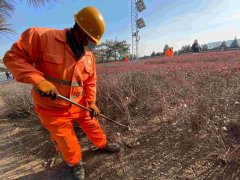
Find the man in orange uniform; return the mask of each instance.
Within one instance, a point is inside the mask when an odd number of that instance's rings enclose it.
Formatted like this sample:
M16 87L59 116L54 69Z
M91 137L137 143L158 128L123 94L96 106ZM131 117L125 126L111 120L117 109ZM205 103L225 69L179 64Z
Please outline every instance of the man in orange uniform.
M81 148L75 134L72 122L75 119L95 146L109 152L118 152L120 148L119 144L107 141L104 133L95 117L100 113L98 108L95 103L96 101L96 69L95 58L89 47L93 45L100 44L100 40L105 30L105 22L100 12L94 7L89 6L84 8L74 15L75 20L75 24L73 28L61 30L57 30L48 28L31 28L24 31L20 38L4 56L3 61L19 82L28 83L33 85L32 95L36 111L43 126L50 132L52 140L57 143L57 147L61 152L68 166L72 170L73 174L76 179L84 179L85 173L82 160ZM93 116L88 112L66 102L60 99L53 100L48 97L42 97L39 92L55 97L58 93L80 104L92 109Z
M166 56L169 57L173 56L173 47L169 48L168 48L165 53Z

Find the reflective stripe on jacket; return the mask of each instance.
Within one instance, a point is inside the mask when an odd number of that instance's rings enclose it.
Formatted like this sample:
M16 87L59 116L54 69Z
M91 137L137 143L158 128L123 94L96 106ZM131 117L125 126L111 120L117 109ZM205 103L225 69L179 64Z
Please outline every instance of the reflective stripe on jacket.
M75 60L74 54L72 52L66 41L66 29L62 30L58 30L46 28L31 28L22 33L20 38L11 48L5 55L3 59L4 63L13 74L17 81L25 83L29 83L35 86L37 86L39 82L45 79L53 83L61 94L72 99L77 102L79 102L83 95L83 91L85 91L85 101L96 101L96 67L94 55L85 48L85 55L78 60ZM36 104L45 108L64 107L68 107L69 104L59 99L53 101L49 98L40 96L36 91L32 91L33 98Z

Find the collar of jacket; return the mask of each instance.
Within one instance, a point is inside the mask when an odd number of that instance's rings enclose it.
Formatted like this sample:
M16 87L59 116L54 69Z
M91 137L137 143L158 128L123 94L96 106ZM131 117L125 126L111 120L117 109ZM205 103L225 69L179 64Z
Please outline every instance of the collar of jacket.
M56 31L55 38L61 42L66 43L66 31L69 29L67 28L64 29L59 31Z
M56 32L55 36L55 40L56 39L61 42L67 44L69 44L67 42L66 31L71 29L69 28L64 28L66 29L56 31L55 34ZM85 50L85 55L90 55L93 53L87 49L83 49ZM71 49L70 47L69 49Z

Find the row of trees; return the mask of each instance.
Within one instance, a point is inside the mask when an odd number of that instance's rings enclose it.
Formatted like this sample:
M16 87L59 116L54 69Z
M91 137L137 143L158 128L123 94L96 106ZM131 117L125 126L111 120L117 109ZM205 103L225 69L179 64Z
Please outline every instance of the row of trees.
M219 46L217 46L211 50L223 49L224 47L224 49L233 48L238 48L240 47L238 43L237 37L235 37L235 38L229 46L228 47L225 40L223 41L222 42ZM187 52L191 52L191 45L186 45L182 47L178 52L179 53ZM202 46L201 44L201 49L202 51L206 51L209 50L207 44L203 44Z
M211 50L223 49L234 48L239 48L240 46L238 43L237 37L235 37L235 38L229 46L228 47L226 41L222 41L222 43L218 46L217 46ZM176 51L174 51L174 54L178 54L183 53L192 52L191 45L189 44L187 45L183 45L180 50ZM153 51L150 56L152 57L156 56L160 56L165 54L164 53L170 46L166 44L163 49L163 52L157 52ZM209 50L207 44L203 44L202 46L201 44L201 49L202 51L206 51ZM150 57L148 56L143 57L145 58Z
M94 52L96 56L97 62L103 62L114 61L118 60L120 55L130 54L129 53L130 45L129 43L128 45L126 41L119 41L107 40L99 46L94 50ZM5 32L11 32L13 31L10 26L11 24L8 23L8 20L14 10L14 6L16 6L19 1L11 0L0 0L0 33ZM225 48L223 49L232 48L240 48L236 37L232 43L231 43L230 47L227 46L226 41L223 41L220 46L219 46L213 49L220 49ZM57 1L55 0L26 0L26 3L30 5L35 6L45 5L45 4L50 2L51 1ZM176 54L190 52L192 52L190 43L189 45L185 45L179 50L173 52ZM164 55L165 52L170 46L166 44L164 47L163 52L157 52L153 51L151 54L151 57ZM203 52L204 51L208 50L208 48L207 44L203 44L201 48ZM131 55L129 55L130 60L131 59ZM145 58L150 56L146 56L142 58Z
M240 46L239 46L237 38L235 36L235 38L232 43L231 43L229 47L227 46L226 41L223 41L220 46L216 47L216 49L220 49L225 48L223 49L232 48L239 48Z
M121 41L114 40L116 41L110 40L106 40L106 41L102 43L103 44L97 46L93 51L97 61L97 63L100 63L114 61L120 60L120 57L124 56L127 54L129 54L130 46L125 40ZM128 57L131 58L131 57L132 56Z

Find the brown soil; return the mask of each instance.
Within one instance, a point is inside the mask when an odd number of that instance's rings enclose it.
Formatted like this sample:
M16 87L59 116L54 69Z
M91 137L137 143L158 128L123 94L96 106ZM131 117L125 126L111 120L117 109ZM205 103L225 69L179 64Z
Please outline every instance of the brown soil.
M239 163L235 162L233 163L225 164L220 160L219 156L223 152L219 152L219 144L214 142L214 138L209 138L206 134L199 132L184 132L178 124L178 119L173 119L168 121L161 115L149 118L139 117L131 119L133 130L131 131L124 130L119 127L105 121L101 121L106 133L110 139L121 143L122 147L120 153L114 154L109 154L103 153L94 148L79 128L75 128L83 148L83 158L87 175L87 179L155 179L171 180L180 179L239 179L240 175ZM6 116L7 112L1 101L0 114L0 179L72 179L71 175L67 169L60 155L56 153L47 133L41 126L38 120L18 119L10 119Z

